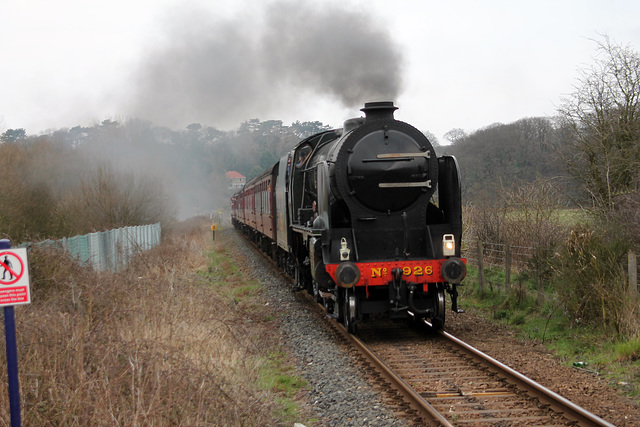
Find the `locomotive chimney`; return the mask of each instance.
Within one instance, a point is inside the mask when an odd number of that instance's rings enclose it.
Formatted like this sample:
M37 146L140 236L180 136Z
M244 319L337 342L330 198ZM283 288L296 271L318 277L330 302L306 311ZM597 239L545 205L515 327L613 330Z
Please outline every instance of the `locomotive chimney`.
M376 120L383 119L393 119L394 111L398 109L398 107L395 107L392 101L384 101L380 102L371 102L365 103L364 107L359 111L363 111L365 113L366 121Z

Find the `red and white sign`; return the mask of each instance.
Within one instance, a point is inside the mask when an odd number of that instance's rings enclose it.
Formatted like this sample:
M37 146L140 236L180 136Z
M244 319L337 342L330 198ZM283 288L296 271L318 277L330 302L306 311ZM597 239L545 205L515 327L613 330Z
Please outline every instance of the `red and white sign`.
M27 304L31 303L30 290L30 284L26 248L16 248L14 249L0 249L0 306L9 306Z

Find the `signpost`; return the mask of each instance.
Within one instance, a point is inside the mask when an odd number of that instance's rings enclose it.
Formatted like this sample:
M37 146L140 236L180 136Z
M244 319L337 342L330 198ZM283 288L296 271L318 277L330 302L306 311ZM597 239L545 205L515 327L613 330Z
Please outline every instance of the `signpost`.
M0 306L4 307L6 349L7 357L8 386L11 420L11 427L19 427L21 423L18 366L16 336L15 324L14 305L27 304L31 302L27 256L27 252L25 248L10 249L10 241L6 239L0 239Z

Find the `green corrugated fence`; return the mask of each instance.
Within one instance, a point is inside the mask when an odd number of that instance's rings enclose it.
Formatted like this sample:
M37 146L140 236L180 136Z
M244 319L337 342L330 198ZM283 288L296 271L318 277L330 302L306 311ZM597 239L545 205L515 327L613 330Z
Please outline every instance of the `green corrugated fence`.
M150 249L160 244L161 238L161 228L160 223L147 225L126 227L102 232L91 233L86 235L45 241L37 244L57 247L61 247L82 264L90 265L97 270L109 270L116 271L125 266L136 253Z

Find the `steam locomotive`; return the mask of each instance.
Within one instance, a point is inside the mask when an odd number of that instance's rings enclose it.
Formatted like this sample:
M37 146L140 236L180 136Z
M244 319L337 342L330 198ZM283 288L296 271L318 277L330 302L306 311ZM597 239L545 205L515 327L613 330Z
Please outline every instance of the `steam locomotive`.
M264 173L248 182L231 200L232 222L267 253L324 307L330 315L339 319L350 333L356 333L359 322L378 316L387 316L393 319L429 319L434 329L442 329L445 322L445 292L450 294L452 311L458 312L457 289L466 274L466 260L461 258L460 247L462 228L460 178L456 158L449 156L437 157L432 145L422 132L394 118L395 105L391 102L369 102L361 110L366 116L347 120L342 128L319 133L303 140Z

